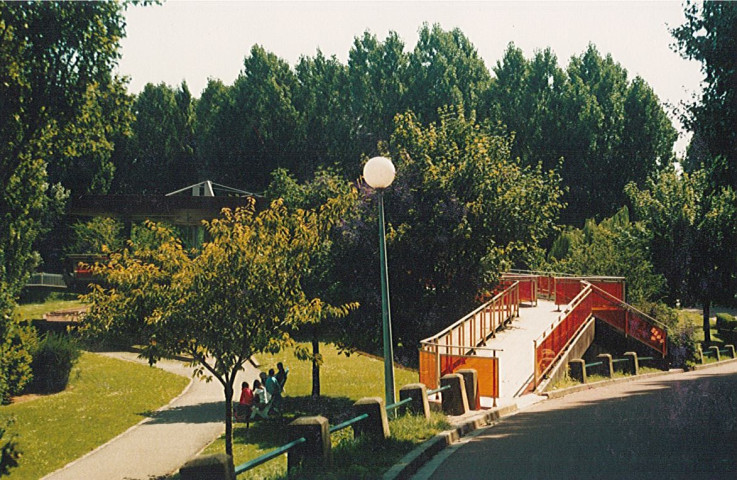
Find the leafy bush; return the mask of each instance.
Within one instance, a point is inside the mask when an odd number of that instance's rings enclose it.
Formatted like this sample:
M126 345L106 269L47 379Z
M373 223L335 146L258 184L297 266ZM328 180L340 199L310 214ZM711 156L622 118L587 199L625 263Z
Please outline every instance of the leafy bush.
M66 335L49 333L42 339L34 353L31 367L33 371L33 381L30 388L35 392L44 393L60 392L66 388L71 370L79 358L81 353L77 342L72 338Z
M0 327L1 334L0 339L0 403L7 404L11 396L20 394L32 379L32 371L31 367L32 353L37 343L37 339L34 329L28 324L9 320Z
M647 302L643 302L637 306L641 310L665 325L668 333L668 357L671 365L676 368L682 368L695 360L698 347L698 343L696 337L696 329L693 324L684 317L679 314L678 310L671 308L662 303Z
M17 461L20 455L14 437L4 439L3 441L6 431L4 427L0 427L0 477L9 474L10 469L18 466ZM7 424L11 424L9 420Z

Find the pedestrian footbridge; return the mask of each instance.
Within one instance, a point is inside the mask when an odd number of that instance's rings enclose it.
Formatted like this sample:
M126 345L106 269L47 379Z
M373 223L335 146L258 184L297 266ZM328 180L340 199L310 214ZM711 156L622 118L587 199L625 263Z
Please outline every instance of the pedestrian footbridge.
M491 407L499 401L504 404L526 394L540 392L550 380L558 377L566 371L567 359L581 356L593 340L593 321L599 319L623 335L632 338L664 357L667 352L667 335L665 326L625 302L625 279L620 277L575 277L544 273L527 272L503 274L497 295L441 332L422 341L419 354L420 380L430 388L437 388L442 375L470 368L478 372L479 403L476 407Z

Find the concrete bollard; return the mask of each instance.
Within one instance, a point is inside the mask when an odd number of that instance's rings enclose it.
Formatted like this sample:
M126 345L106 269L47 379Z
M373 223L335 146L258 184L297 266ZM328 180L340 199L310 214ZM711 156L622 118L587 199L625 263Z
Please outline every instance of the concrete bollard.
M587 377L585 365L585 361L582 359L571 359L568 364L571 378L582 383L587 383Z
M221 452L220 454L206 455L199 456L189 461L179 470L181 480L236 480L232 457Z
M364 435L379 439L385 439L389 437L390 433L387 414L384 403L384 400L380 397L367 397L354 402L353 409L356 416L367 414L368 418L353 425L354 433L355 436Z
M735 349L734 345L725 345L725 349L729 350L728 351L728 355L731 357L729 358L736 358L735 353Z
M322 471L323 468L332 464L332 457L329 424L327 418L321 416L299 417L288 425L289 433L292 440L304 437L307 441L289 450L287 458L288 470L301 467L307 471Z
M709 347L709 350L712 350L717 361L720 361L721 359L720 355L719 348L718 346L713 346Z
M469 409L475 410L479 408L478 385L478 372L474 369L461 369L454 372L463 376Z
M430 408L428 398L426 385L421 383L415 383L406 385L400 388L399 395L400 401L408 398L412 399L406 407L400 407L404 411L408 411L416 415L422 415L428 420L430 416Z
M603 366L602 371L603 375L609 378L613 378L613 365L612 358L611 354L600 354L596 357L603 362Z
M450 389L442 392L442 406L443 412L447 415L456 416L463 415L469 411L468 403L463 378L460 374L447 374L440 378L441 387L450 386Z
M638 357L636 352L624 352L624 356L630 361L625 363L625 372L634 375L639 375L639 364Z

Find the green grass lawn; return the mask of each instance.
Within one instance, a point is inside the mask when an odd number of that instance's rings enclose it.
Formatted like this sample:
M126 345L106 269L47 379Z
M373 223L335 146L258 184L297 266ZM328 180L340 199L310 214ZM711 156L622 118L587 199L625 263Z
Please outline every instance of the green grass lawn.
M11 470L10 479L37 479L61 467L121 433L144 418L144 412L154 410L166 404L183 390L189 379L140 364L113 359L96 354L84 353L71 375L69 387L62 393L44 396L20 403L0 407L0 423L13 416L16 422L7 430L17 435L17 442L22 453L18 468Z
M15 313L20 315L21 319L39 319L43 317L43 314L58 310L61 310L80 307L84 305L80 300L51 300L41 303L31 303L18 305Z
M255 422L247 430L244 424L237 423L234 430L234 464L238 465L257 457L289 441L285 426L296 417L307 415L323 415L334 425L353 417L352 404L360 398L371 396L383 397L383 361L357 354L347 357L338 354L337 349L328 345L320 345L324 361L321 370L321 398L317 400L311 399L311 363L296 360L291 349L276 355L263 355L258 358L262 370L266 371L281 360L290 370L286 390L284 417ZM386 445L391 445L391 452L367 450L366 446L352 438L352 429L346 429L332 435L337 473L333 472L334 478L375 478L415 445L446 428L443 415L434 417L430 423L409 417L392 421L391 427L394 438ZM240 478L274 478L283 475L286 470L286 455L257 468ZM396 391L403 385L418 382L418 372L395 368ZM224 452L224 439L220 438L207 448L204 454ZM362 473L344 470L350 467L339 459L361 455L360 459L349 459L348 463L360 466Z

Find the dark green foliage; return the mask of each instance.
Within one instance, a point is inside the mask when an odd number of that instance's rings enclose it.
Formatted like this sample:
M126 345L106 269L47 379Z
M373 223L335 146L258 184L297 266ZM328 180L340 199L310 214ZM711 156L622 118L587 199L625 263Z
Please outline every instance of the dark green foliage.
M592 219L587 220L583 229L568 228L555 240L548 254L548 260L544 268L556 271L582 275L622 276L626 278L627 286L627 298L630 303L658 299L662 294L664 286L664 278L653 267L649 250L652 235L642 224L630 221L628 209L624 207L613 216L597 223Z
M520 157L525 164L534 165L541 162L546 169L555 168L562 159L561 177L568 190L564 198L568 206L561 216L564 223L580 227L588 217L599 219L613 214L627 201L622 188L631 181L641 185L652 173L669 165L672 160L672 150L677 134L653 90L639 77L629 81L627 71L609 55L602 56L592 44L581 55L573 57L565 70L558 66L556 56L548 49L538 52L528 61L520 49L511 44L494 69L496 80L489 89L489 120L499 123L515 136L513 155Z
M75 339L68 335L48 333L40 342L33 354L33 359L31 366L33 373L33 380L30 386L32 391L40 393L53 393L62 391L66 388L71 370L81 355L79 347Z
M8 475L11 469L18 466L17 462L20 456L20 452L17 447L14 437L8 438L6 436L6 431L4 427L0 427L0 477Z
M31 367L32 353L37 341L35 331L27 324L18 322L14 320L10 320L3 326L0 338L0 403L8 403L11 396L20 394L32 379L32 371Z
M679 316L678 310L671 308L664 304L659 302L642 302L637 305L640 310L654 318L666 326L668 334L668 358L671 365L675 368L681 368L686 367L688 363L692 363L696 358L696 354L698 347L698 343L696 339L696 330L691 322L686 319Z
M705 76L703 91L700 98L688 105L683 119L686 125L694 134L695 147L702 152L689 152L696 154L687 166L694 170L706 167L711 173L711 179L716 185L727 186L737 189L737 131L734 127L737 123L737 56L733 54L737 49L737 2L709 1L699 2L688 0L684 4L685 23L672 30L678 50L684 58L700 61Z

